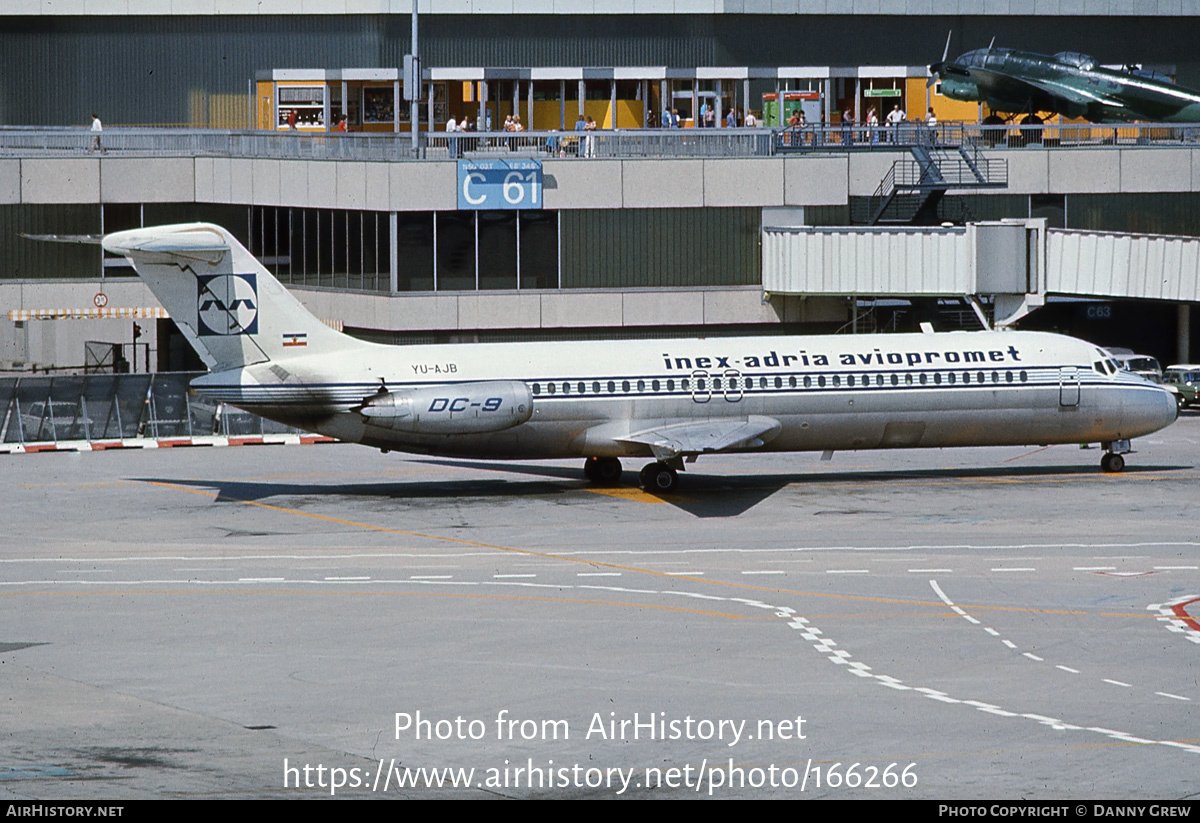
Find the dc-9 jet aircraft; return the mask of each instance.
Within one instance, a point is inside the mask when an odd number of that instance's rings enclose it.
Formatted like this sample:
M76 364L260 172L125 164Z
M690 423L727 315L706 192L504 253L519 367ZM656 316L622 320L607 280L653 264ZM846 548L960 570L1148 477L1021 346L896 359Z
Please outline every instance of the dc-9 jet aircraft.
M663 493L675 489L684 462L710 452L857 450L887 448L1101 443L1104 471L1121 472L1130 439L1159 430L1176 420L1176 403L1165 389L1118 367L1108 353L1075 338L1033 332L965 332L843 336L809 336L578 342L390 346L370 343L339 333L315 318L225 229L209 224L183 224L117 232L102 239L107 251L127 257L211 370L191 383L202 394L288 425L382 449L471 458L512 459L584 457L587 479L611 484L621 477L621 457L651 459L639 476L643 487Z

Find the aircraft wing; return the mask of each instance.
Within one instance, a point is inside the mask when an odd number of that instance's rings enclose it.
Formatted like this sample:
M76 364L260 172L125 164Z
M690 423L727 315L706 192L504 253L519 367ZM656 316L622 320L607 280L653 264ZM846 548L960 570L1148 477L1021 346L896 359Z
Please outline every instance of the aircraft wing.
M1049 79L1022 77L975 67L957 67L959 73L969 76L986 95L990 104L1002 111L1008 110L996 104L1027 106L1031 101L1035 109L1052 110L1062 110L1070 116L1077 116L1086 112L1089 106L1097 103L1116 108L1124 108L1124 104L1117 98L1097 93ZM1052 100L1062 101L1065 105L1048 105Z
M700 420L670 424L638 431L615 439L625 442L648 445L657 459L664 460L681 455L720 451L733 448L754 448L762 445L780 432L781 424L773 418L753 415L746 418Z
M1084 105L1091 103L1099 103L1109 107L1124 108L1124 104L1118 98L1105 95L1092 93L1086 90L1068 86L1064 84L1048 80L1040 80L1038 81L1024 81L1043 88L1048 93L1065 99L1072 103Z

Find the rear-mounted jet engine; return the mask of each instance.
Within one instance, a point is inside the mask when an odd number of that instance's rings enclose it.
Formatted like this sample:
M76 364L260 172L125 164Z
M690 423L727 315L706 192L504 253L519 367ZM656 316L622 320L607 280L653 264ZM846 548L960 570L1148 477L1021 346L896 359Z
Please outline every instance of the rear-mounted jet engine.
M460 434L493 432L511 428L529 420L532 414L532 395L527 385L519 380L444 385L426 388L385 391L366 399L358 410L366 418L369 425L399 431L427 434Z

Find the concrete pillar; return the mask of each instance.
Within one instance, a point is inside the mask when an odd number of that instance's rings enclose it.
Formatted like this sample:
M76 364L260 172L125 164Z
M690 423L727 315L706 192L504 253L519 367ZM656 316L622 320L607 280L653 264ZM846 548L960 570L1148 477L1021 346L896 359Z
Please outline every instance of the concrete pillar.
M398 292L398 213L394 211L389 213L389 289L392 294Z
M610 109L609 113L610 121L610 128L616 129L617 125L616 105L617 99L617 87L615 79L610 79Z
M578 108L577 116L583 116L584 114L586 87L584 79L579 79L578 84L577 100Z
M565 130L566 126L565 112L566 108L566 84L565 80L560 80L559 98L560 106L560 124L559 128Z
M1181 363L1187 363L1191 362L1190 352L1191 348L1190 341L1190 327L1191 305L1187 303L1182 303L1177 306L1177 339L1176 362Z

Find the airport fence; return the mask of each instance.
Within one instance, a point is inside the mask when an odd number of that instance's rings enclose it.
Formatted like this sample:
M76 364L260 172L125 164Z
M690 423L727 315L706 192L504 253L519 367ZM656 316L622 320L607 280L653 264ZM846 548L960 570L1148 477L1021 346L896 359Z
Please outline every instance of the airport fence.
M906 122L897 126L817 125L792 128L636 129L582 131L473 132L421 132L415 151L409 133L354 133L130 127L110 127L102 133L102 151L105 156L154 157L211 157L375 161L441 160L480 157L529 156L564 158L628 158L759 157L801 152L905 150L913 146L976 147L984 149L1086 147L1171 146L1200 143L1200 124L1130 124L1124 125L1060 124L988 125L947 123L930 128L921 122ZM59 128L0 126L0 157L99 156L92 148L92 134L86 127Z
M210 400L189 391L189 382L204 372L175 372L147 374L0 377L0 444L7 447L74 442L174 441L201 438L259 438L270 435L297 435L300 431Z

